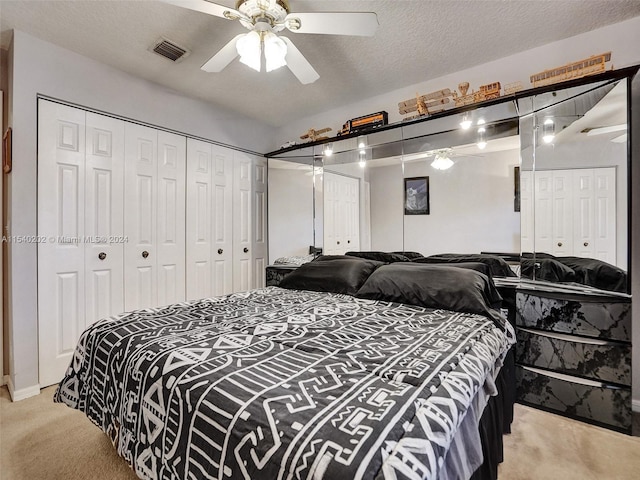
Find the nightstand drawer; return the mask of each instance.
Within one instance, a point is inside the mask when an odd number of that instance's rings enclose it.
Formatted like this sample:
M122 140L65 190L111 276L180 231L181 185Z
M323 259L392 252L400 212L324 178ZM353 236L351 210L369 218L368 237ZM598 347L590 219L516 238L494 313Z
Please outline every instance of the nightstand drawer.
M631 385L631 345L618 343L604 340L575 337L570 335L547 332L534 331L527 329L517 328L516 362L530 366L539 367L563 373L629 386Z
M516 296L516 325L525 327L558 332L623 341L630 341L631 323L631 301L616 301L605 299L582 298L573 300L545 295L518 292Z
M522 403L538 407L567 416L615 429L630 434L632 423L631 388L615 388L599 382L590 381L529 367L516 366L517 390L517 400Z

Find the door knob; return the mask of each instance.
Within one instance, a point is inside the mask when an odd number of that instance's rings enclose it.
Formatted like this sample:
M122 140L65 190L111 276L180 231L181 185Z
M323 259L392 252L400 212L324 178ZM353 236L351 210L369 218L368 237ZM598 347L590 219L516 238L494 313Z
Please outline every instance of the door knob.
M244 253L248 253L249 251L249 250L246 246L243 250Z
M590 244L588 242L584 242L584 244L582 244L586 247Z
M223 249L221 248L220 247L217 251L217 253L221 255L222 253L223 255Z
M558 242L557 245L558 247L562 247L563 245L563 243L562 242Z
M101 260L104 260L106 258L107 254L105 252L101 252L98 254L98 258Z
M340 243L340 241L337 241L338 246Z
M149 255L149 252L145 250L145 251L142 252L142 257L146 259Z
M347 243L350 244L350 240L348 240Z

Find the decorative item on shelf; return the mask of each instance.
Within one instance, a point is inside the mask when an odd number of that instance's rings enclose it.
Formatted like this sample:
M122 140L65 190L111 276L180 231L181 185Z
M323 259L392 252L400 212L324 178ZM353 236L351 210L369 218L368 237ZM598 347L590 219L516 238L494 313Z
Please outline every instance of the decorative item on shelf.
M503 90L503 95L510 95L520 91L524 89L522 82L518 81L504 85Z
M537 73L530 76L530 81L534 87L538 87L557 83L603 72L606 70L606 63L611 60L611 51L605 53L591 56L587 58ZM611 68L613 71L613 64Z
M290 147L297 145L297 142L294 140L290 141L288 141L281 145L280 148L281 149L289 148Z
M459 95L455 90L452 95L456 107L459 107L472 104L483 101L500 97L501 86L500 82L496 82L480 86L477 92L473 90L468 94L469 86L469 82L462 82L458 85Z
M344 135L352 133L368 131L388 124L388 113L384 111L379 112L359 117L349 120L345 123L343 125L342 129L338 132L338 136Z
M3 138L2 160L3 168L3 173L10 173L12 168L12 148L11 144L12 136L12 129L10 126L5 132Z
M445 109L445 105L449 103L452 92L448 87L440 90L423 95L416 94L415 98L409 99L398 103L399 112L402 116L413 112L417 112L417 115L413 115L409 117L405 117L404 120L409 120L423 116L443 111Z
M319 140L324 140L330 138L327 136L321 134L323 134L331 131L333 129L328 127L317 130L311 128L304 134L300 136L300 139L305 140L309 140L309 142L313 142Z

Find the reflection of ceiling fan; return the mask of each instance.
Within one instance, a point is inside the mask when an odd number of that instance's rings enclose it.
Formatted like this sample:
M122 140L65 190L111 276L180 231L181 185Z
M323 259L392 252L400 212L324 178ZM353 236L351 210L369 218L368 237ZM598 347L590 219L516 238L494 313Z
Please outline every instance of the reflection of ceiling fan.
M403 158L405 162L433 157L431 164L432 167L439 170L445 170L451 168L454 164L450 157L476 157L480 158L480 156L457 152L452 148L446 147L448 148L443 148L431 150L414 154L405 154Z
M263 54L265 59L265 68L268 73L286 64L302 84L312 83L320 77L302 54L288 38L275 35L285 29L295 33L371 36L375 33L378 23L376 14L369 12L328 12L290 13L288 0L238 0L235 9L204 0L162 0L168 3L231 20L238 20L249 32L235 37L201 67L206 72L220 72L239 55L241 62L258 71L261 70Z

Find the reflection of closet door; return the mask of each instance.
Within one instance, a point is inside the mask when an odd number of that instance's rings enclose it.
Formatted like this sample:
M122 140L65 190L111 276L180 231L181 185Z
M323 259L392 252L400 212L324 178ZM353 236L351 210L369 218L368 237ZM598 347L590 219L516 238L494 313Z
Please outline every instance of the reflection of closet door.
M533 188L532 172L520 170L520 193L521 209L520 213L521 227L521 252L534 252L534 243Z
M39 377L40 386L46 386L58 382L69 364L77 341L85 326L85 290L84 245L82 238L85 228L85 112L80 110L50 102L40 100L38 116L38 235L44 239L38 243L38 249Z
M123 287L124 249L123 194L122 187L124 175L124 151L125 123L120 120L87 112L86 117L85 196L85 243L84 247L86 279L85 288L86 322L87 326L100 319L122 312L124 308Z
M553 255L560 256L567 256L572 254L573 248L573 223L572 212L573 208L572 179L571 171L560 171L558 172L553 172L552 180L553 184L552 201L553 208L552 217L553 226L552 231L552 248L550 251Z
M551 253L553 250L553 176L552 172L546 172L536 171L534 175L534 189L535 206L534 210L535 228L535 250L539 252L544 252Z
M255 180L253 188L254 196L254 219L253 228L254 238L252 243L253 275L253 288L261 288L265 286L266 274L267 248L267 161L263 158L257 158L255 161Z
M157 189L157 231L156 246L157 256L156 260L157 276L157 305L166 305L180 302L185 300L185 185L186 137L158 130Z
M157 188L157 130L126 122L125 137L125 208L124 213L125 231L129 239L125 246L125 307L126 311L142 308L157 306L158 294L156 263L158 252L156 248Z
M574 204L574 226L575 234L574 249L575 255L595 258L616 265L616 211L615 168L599 168L595 169L576 170L574 174L574 189L576 193Z
M359 233L360 229L359 179L325 172L323 184L324 190L324 254L330 254L341 255L348 251L356 251L360 249Z
M253 200L252 187L253 180L254 162L250 156L236 151L234 159L233 218L233 277L234 291L245 291L251 289L253 285L252 250Z

